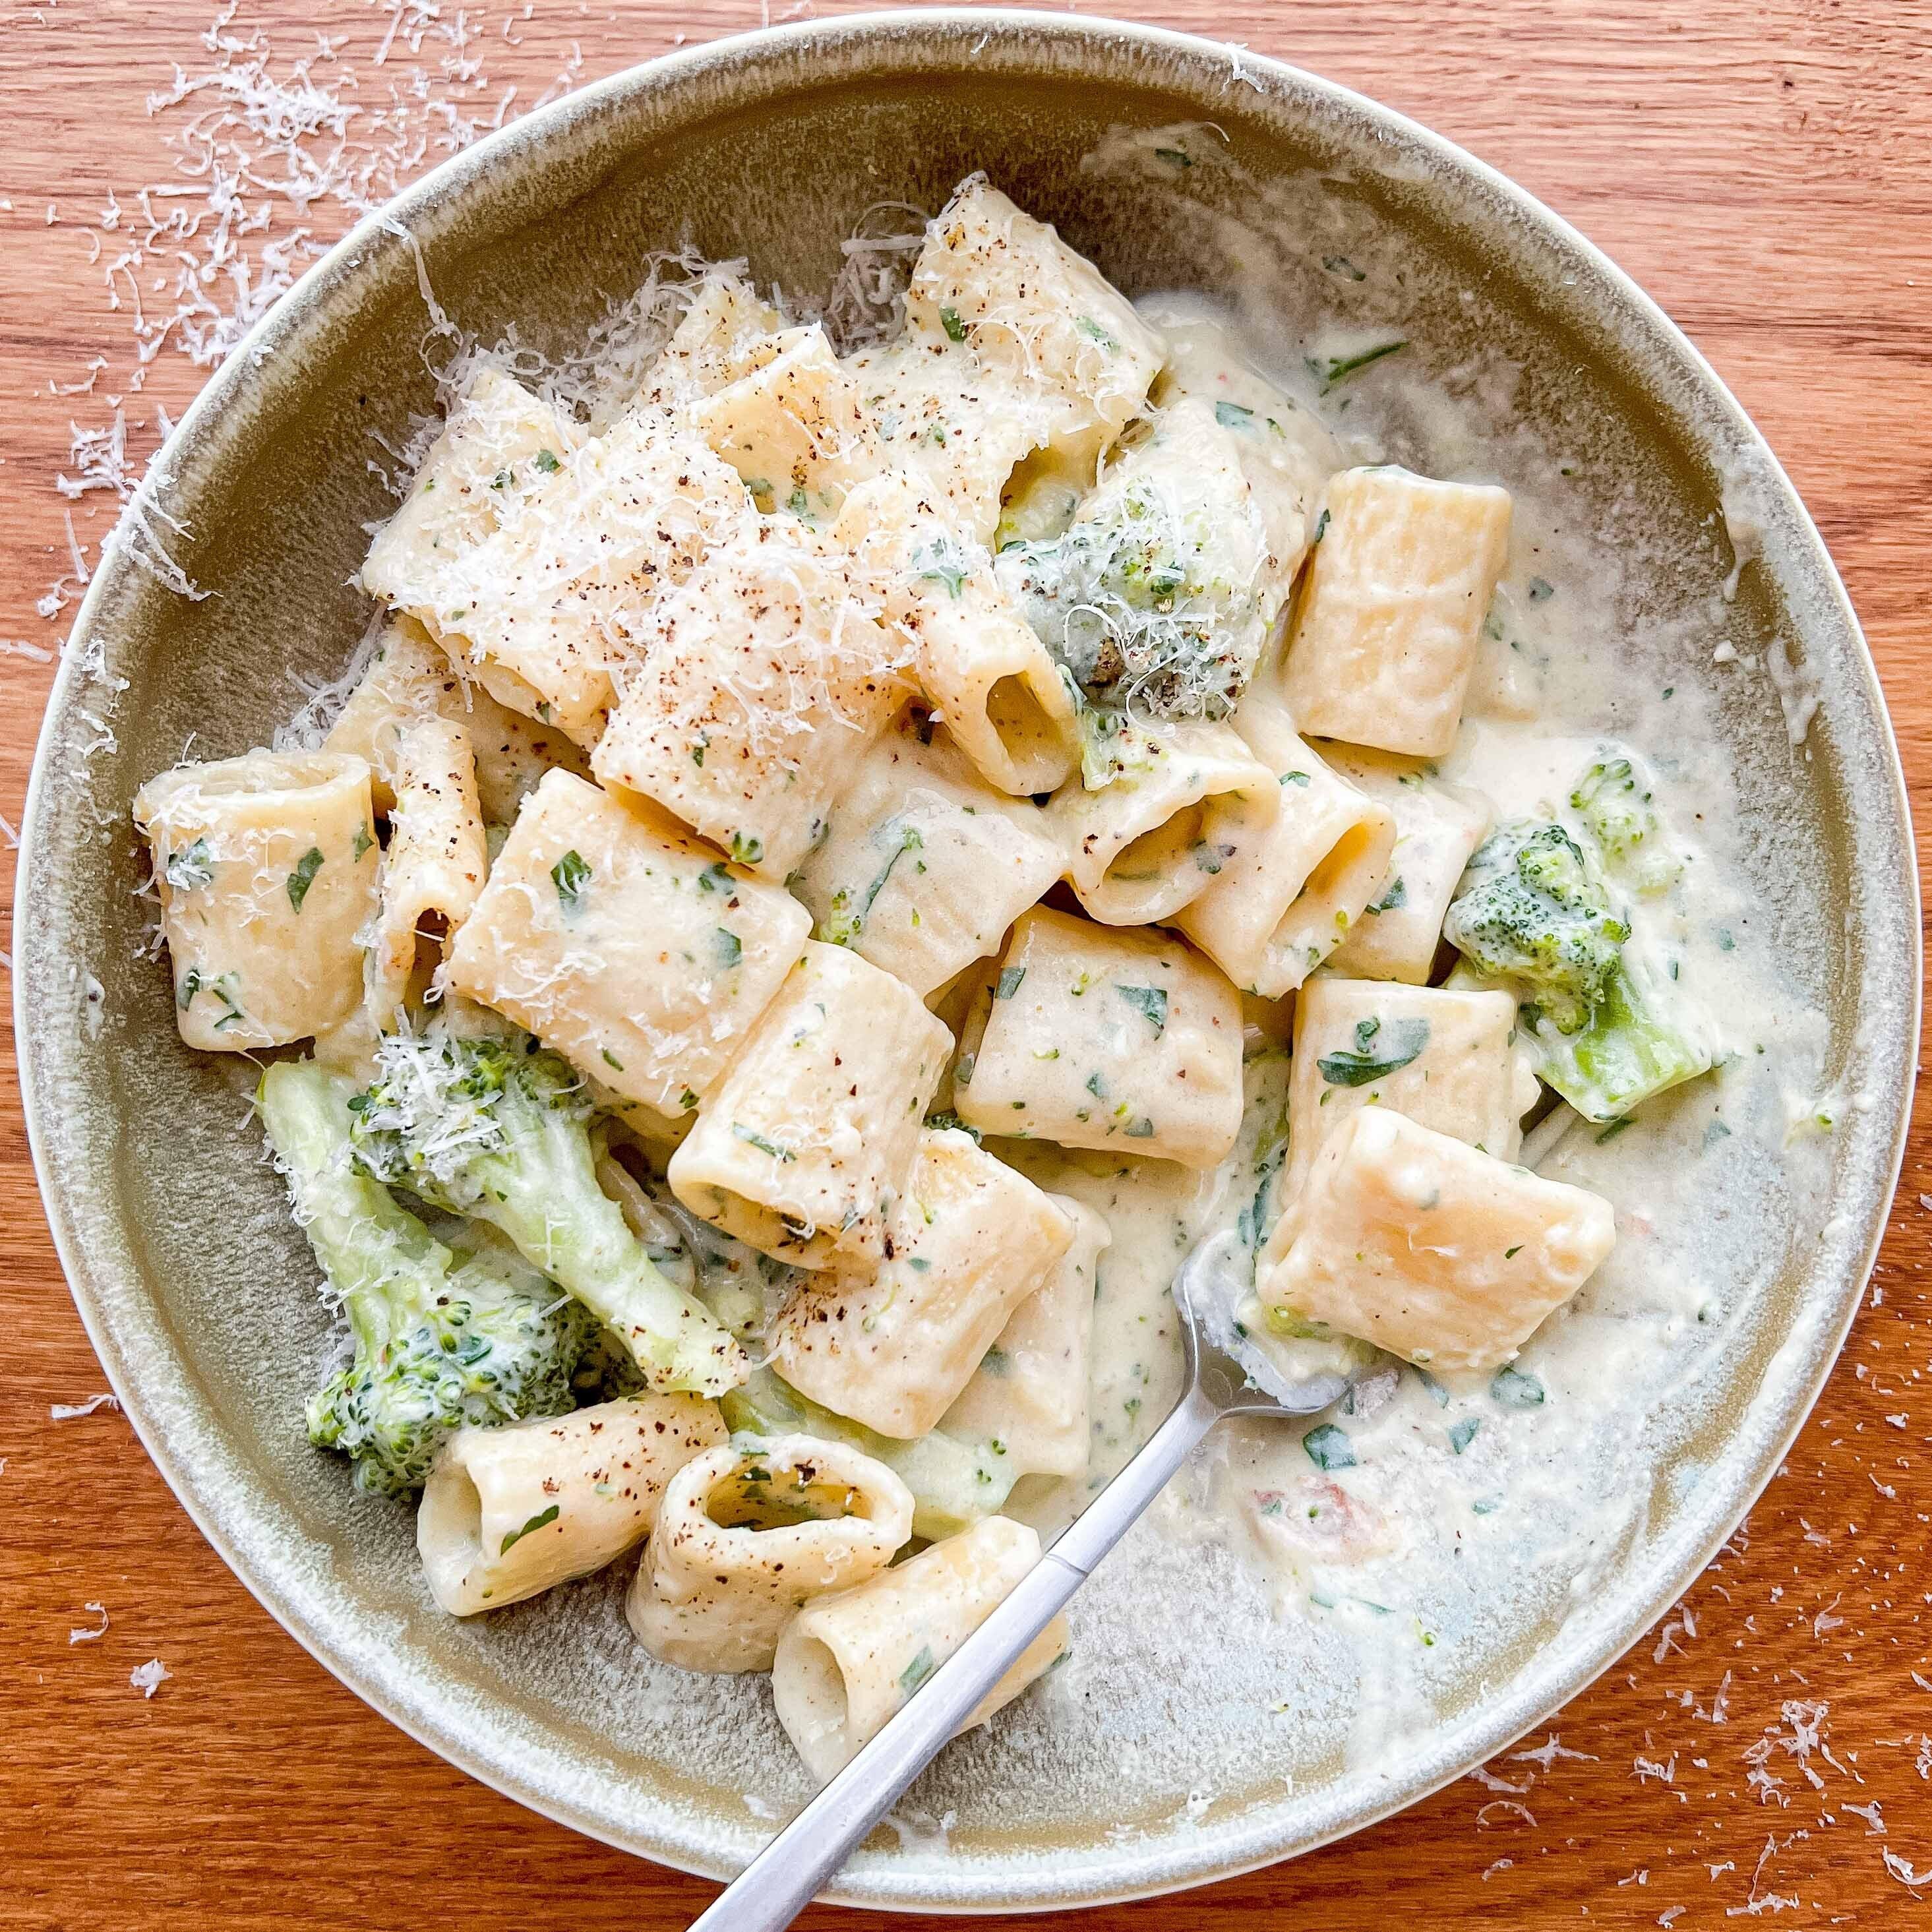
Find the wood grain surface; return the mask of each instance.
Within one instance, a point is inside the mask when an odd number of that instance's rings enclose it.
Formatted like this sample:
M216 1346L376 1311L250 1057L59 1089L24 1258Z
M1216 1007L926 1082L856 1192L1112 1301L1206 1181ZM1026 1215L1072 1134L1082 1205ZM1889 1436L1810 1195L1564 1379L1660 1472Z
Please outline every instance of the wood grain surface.
M0 1136L0 1926L29 1928L678 1928L712 1888L581 1840L491 1793L389 1728L284 1635L204 1544L118 1415L49 1416L104 1387L49 1244L20 1123L8 1046ZM1170 0L1142 17L1245 43L1378 96L1502 167L1606 248L1683 324L1764 430L1812 508L1852 591L1889 693L1922 826L1932 764L1932 4L1904 0ZM1184 1898L1094 1912L1093 1932L1275 1924L1353 1932L1403 1916L1421 1927L1721 1926L1743 1916L1880 1928L1932 1923L1932 1310L1923 1272L1932 1244L1932 1141L1924 1102L1874 1288L1816 1413L1747 1526L1672 1615L1556 1720L1562 1750L1514 1754L1345 1844ZM4 0L0 20L0 814L16 820L63 614L36 608L72 566L68 529L89 558L116 513L111 490L62 494L74 431L101 427L121 398L133 457L152 447L157 404L176 413L205 374L171 334L136 381L135 279L104 274L135 228L136 190L170 178L186 115L213 96L150 111L150 97L210 67L219 35L266 34L279 72L307 56L320 85L356 74L364 124L441 129L529 105L550 87L760 22L760 0L244 0L223 31L208 0ZM148 320L172 310L171 256L139 272ZM350 212L322 200L299 220L329 239ZM145 1700L129 1673L154 1658L172 1674ZM816 1907L808 1927L860 1926L860 1916ZM214 310L235 303L224 274L208 286Z

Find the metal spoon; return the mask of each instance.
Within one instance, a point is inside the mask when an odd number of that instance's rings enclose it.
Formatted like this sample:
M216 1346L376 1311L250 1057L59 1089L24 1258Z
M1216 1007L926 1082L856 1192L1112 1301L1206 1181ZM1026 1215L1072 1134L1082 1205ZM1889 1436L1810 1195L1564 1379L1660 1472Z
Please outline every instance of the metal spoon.
M1000 1605L879 1732L766 1846L690 1930L695 1932L782 1932L845 1862L1000 1678L1149 1505L1210 1427L1225 1415L1295 1417L1318 1412L1340 1397L1353 1378L1333 1373L1297 1386L1285 1382L1238 1333L1232 1312L1246 1257L1232 1237L1222 1234L1198 1244L1183 1262L1172 1286L1186 1367L1186 1386L1174 1410Z

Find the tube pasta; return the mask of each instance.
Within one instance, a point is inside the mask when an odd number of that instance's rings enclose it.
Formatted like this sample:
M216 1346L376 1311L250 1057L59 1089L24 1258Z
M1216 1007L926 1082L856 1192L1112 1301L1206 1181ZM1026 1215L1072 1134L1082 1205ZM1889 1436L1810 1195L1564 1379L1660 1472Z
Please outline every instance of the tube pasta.
M782 1313L771 1334L771 1359L781 1376L808 1398L884 1436L904 1439L921 1436L937 1425L1011 1316L1066 1251L1075 1232L1069 1216L1034 1184L982 1150L963 1132L922 1130L910 1185L893 1218L885 1259L870 1280L829 1276L806 1282Z
M1212 1167L1225 1156L1238 1138L1243 1108L1240 999L1226 979L1174 937L1103 928L1042 908L1017 921L999 970L969 1015L954 1073L954 1106L963 1120L984 1131Z
M819 939L847 946L926 997L998 946L1013 920L1039 900L1060 874L1062 856L1039 808L990 790L941 728L904 720L873 745L832 814L829 836L802 863L790 883L813 916Z
M470 739L462 726L436 717L412 724L400 734L390 841L380 875L379 922L369 967L372 1014L378 1027L389 1030L404 1005L417 965L418 944L426 918L440 921L444 950L472 912L482 892L488 863Z
M763 512L781 506L806 518L837 512L851 488L877 473L882 459L855 380L838 362L822 326L814 325L774 335L748 352L746 372L688 406L688 418L710 447L736 470Z
M464 554L437 580L436 599L411 610L505 706L556 727L587 749L598 741L614 698L614 680L657 642L660 600L689 577L711 548L729 540L754 514L750 499L738 476L692 435L658 412L643 411L620 418L604 435L569 453L518 502L496 533Z
M464 1617L514 1603L603 1567L642 1540L655 1526L665 1486L686 1461L724 1442L727 1431L714 1404L688 1395L644 1394L502 1427L464 1426L445 1442L426 1486L417 1517L417 1540L430 1593L449 1615Z
M965 181L929 229L904 298L908 332L935 344L943 341L966 348L986 367L1053 398L1065 418L1054 442L1087 443L1097 452L1140 410L1166 353L1162 338L1088 260L1066 246L1053 228L1025 214L980 174Z
M881 477L851 494L834 532L837 541L850 546L879 584L886 616L910 644L914 670L925 697L990 787L1018 797L1054 790L1068 778L1079 760L1077 711L1069 684L1040 638L1007 596L982 546L950 532L904 476Z
M1235 850L1196 898L1175 913L1172 920L1240 986L1266 998L1278 998L1299 986L1351 932L1384 879L1396 834L1394 814L1340 777L1300 739L1267 692L1251 689L1238 720L1240 735L1270 772L1280 808L1259 837Z
M880 1574L911 1534L913 1496L892 1472L848 1444L793 1434L770 1439L740 1436L686 1463L670 1480L648 1548L627 1599L627 1617L638 1639L655 1658L688 1670L724 1674L770 1670L782 1630L800 1606L820 1594L860 1586Z
M1289 1138L1285 1192L1290 1197L1299 1190L1324 1144L1354 1112L1365 1106L1382 1106L1507 1161L1514 1161L1521 1146L1520 1120L1537 1098L1539 1084L1525 1054L1515 1045L1516 1003L1506 994L1454 991L1342 978L1324 973L1307 982L1297 999L1288 1101Z
M323 750L364 758L371 766L374 803L384 814L392 807L401 739L411 725L428 718L441 718L466 730L475 758L477 790L484 819L489 826L507 825L547 770L556 766L587 777L590 764L578 746L560 733L502 706L474 680L463 676L419 623L399 616L385 627L376 652L323 742Z
M1364 1107L1329 1137L1258 1258L1256 1291L1269 1326L1288 1334L1354 1336L1415 1363L1444 1372L1487 1370L1507 1361L1550 1313L1569 1300L1612 1250L1614 1217L1609 1202L1580 1188L1548 1180L1382 1107Z
M775 1706L781 1723L814 1777L822 1784L842 1769L983 1621L1040 1558L1039 1537L1031 1528L997 1516L932 1546L866 1585L812 1601L787 1626L778 1644L772 1682ZM1064 1616L1054 1618L961 1726L962 1732L986 1721L1067 1652L1070 1640Z
M150 844L174 981L177 1024L184 1044L204 1051L245 1052L325 1034L349 1018L362 998L364 958L360 937L375 909L380 853L373 822L370 767L362 759L338 754L257 751L230 760L175 768L148 782L134 800L134 822Z
M1073 1239L1037 1288L1021 1301L939 1425L955 1436L999 1441L1018 1473L1068 1478L1084 1474L1089 1462L1089 1356L1100 1254L1111 1242L1112 1232L1101 1216L1069 1196L1048 1196L1074 1225Z
M1436 782L1406 762L1348 747L1333 746L1329 753L1330 764L1365 794L1386 805L1394 817L1396 836L1385 874L1366 909L1328 962L1334 970L1350 977L1396 980L1421 986L1430 980L1441 940L1442 922L1470 857L1490 828L1489 807L1479 796Z
M908 694L885 633L856 596L849 561L800 524L787 534L772 521L719 551L666 607L647 673L632 680L592 762L600 779L650 796L748 866L782 880L821 837L832 806L854 767Z
M1499 488L1432 481L1392 466L1341 471L1327 486L1324 537L1314 550L1287 657L1286 695L1298 725L1315 735L1421 757L1438 757L1452 748L1490 601L1507 559L1512 502Z
M580 439L545 404L499 367L481 364L452 406L447 423L427 452L401 506L377 534L361 573L365 589L395 608L408 612L430 609L442 602L442 587L462 556L494 533L518 500L554 471Z
M797 962L810 916L778 888L742 874L649 808L635 808L580 779L559 771L548 775L525 805L472 915L458 932L446 969L449 987L511 1018L622 1097L672 1123L688 1113L712 1087Z
M1169 920L1258 846L1280 808L1276 778L1229 724L1191 722L1154 731L1125 722L1102 745L1114 774L1096 790L1068 785L1047 807L1047 814L1067 854L1067 878L1082 906L1094 919L1112 926Z
M843 948L808 941L789 978L754 1025L730 1066L699 1106L694 1125L667 1167L669 1184L686 1207L754 1247L801 1267L820 1268L883 1259L892 1215L911 1178L923 1113L952 1045L950 1034L901 982Z

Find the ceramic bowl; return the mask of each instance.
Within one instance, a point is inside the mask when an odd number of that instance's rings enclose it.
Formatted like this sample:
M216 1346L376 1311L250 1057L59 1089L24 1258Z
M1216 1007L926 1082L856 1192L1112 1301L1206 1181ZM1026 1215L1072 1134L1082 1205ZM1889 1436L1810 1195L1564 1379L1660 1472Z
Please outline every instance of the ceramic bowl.
M370 464L372 431L399 442L433 399L412 236L442 304L468 328L561 349L635 280L646 251L687 243L798 290L824 287L856 219L880 201L932 208L980 166L1131 290L1192 285L1280 316L1337 298L1325 255L1394 256L1406 266L1358 296L1357 320L1400 323L1416 356L1447 370L1480 346L1522 368L1516 412L1550 440L1585 426L1601 508L1632 486L1680 567L1654 588L1660 610L1692 609L1738 568L1725 632L1773 668L1726 681L1714 716L1754 837L1749 866L1808 992L1828 1018L1831 1065L1868 1070L1833 1147L1829 1215L1774 1268L1759 1316L1725 1359L1706 1426L1669 1448L1646 1524L1578 1608L1520 1618L1436 1719L1379 1768L1352 1768L1318 1708L1270 1731L1222 1694L1214 1618L1151 1623L1096 1582L1082 1638L1094 1665L1075 1692L1033 1700L946 1754L840 1880L836 1896L870 1905L956 1911L1072 1905L1182 1886L1290 1855L1382 1816L1462 1772L1562 1705L1660 1615L1724 1540L1778 1465L1835 1358L1876 1249L1900 1155L1917 1029L1918 909L1904 786L1873 664L1819 536L1768 449L1712 373L1654 305L1577 235L1496 173L1406 120L1313 76L1209 41L1082 17L964 10L884 14L772 30L654 62L544 109L440 167L316 265L208 382L137 502L138 517L206 598L178 595L122 541L97 573L46 718L21 853L16 1006L26 1112L55 1238L100 1358L153 1458L215 1548L293 1636L395 1724L528 1806L638 1854L716 1876L734 1870L803 1790L759 1682L687 1678L640 1662L621 1622L619 1575L474 1623L440 1616L420 1584L407 1512L352 1495L340 1465L304 1442L300 1403L326 1344L311 1264L242 1121L248 1067L185 1052L152 956L128 808L138 784L182 754L224 756L257 742L344 663L366 616L348 582L388 500ZM1160 164L1142 130L1208 122L1215 166ZM1708 667L1708 636L1665 626L1645 648ZM1802 750L1786 735L1786 707L1817 701Z

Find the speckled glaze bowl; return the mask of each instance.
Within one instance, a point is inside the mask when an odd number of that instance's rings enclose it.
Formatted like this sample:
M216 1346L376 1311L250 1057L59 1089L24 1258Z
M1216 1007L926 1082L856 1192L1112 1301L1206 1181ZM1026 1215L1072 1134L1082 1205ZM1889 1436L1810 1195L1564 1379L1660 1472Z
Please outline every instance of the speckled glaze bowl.
M139 783L181 755L224 756L262 741L314 682L338 674L365 619L348 581L388 501L368 461L372 430L398 442L431 400L412 234L443 304L467 327L559 349L634 282L645 251L686 242L801 290L824 288L861 212L882 200L933 207L980 166L1131 290L1193 285L1290 314L1335 297L1323 253L1395 248L1408 266L1400 316L1360 308L1446 368L1479 340L1522 365L1516 410L1552 439L1582 423L1606 492L1634 476L1682 572L1655 595L1688 608L1741 564L1726 633L1785 671L1782 695L1819 704L1802 751L1768 676L1726 680L1718 721L1741 802L1762 821L1750 864L1810 998L1829 1016L1829 1067L1868 1070L1834 1145L1831 1218L1786 1257L1704 1424L1664 1458L1647 1526L1585 1604L1519 1628L1412 1748L1375 1772L1253 1741L1216 1693L1214 1622L1151 1628L1096 1582L1080 1687L1043 1711L1037 1696L946 1754L839 1882L844 1900L940 1912L1066 1906L1177 1888L1284 1857L1383 1816L1477 1763L1576 1693L1661 1613L1728 1534L1778 1463L1838 1353L1878 1242L1902 1149L1918 1024L1918 904L1903 782L1873 665L1819 536L1771 454L1710 370L1658 309L1581 238L1497 175L1411 123L1312 76L1206 41L1085 18L967 10L889 14L774 30L653 62L544 110L440 167L314 268L208 383L136 507L195 584L216 594L192 602L114 547L91 587L41 736L21 859L16 1008L27 1115L54 1235L100 1358L152 1456L212 1543L291 1634L394 1723L525 1804L637 1853L716 1876L735 1870L803 1790L759 1684L659 1673L633 1649L619 1614L620 1574L476 1624L435 1613L417 1575L408 1513L352 1496L340 1465L305 1444L299 1408L326 1342L309 1262L273 1175L238 1128L250 1067L185 1053L144 936L128 804ZM1226 140L1215 167L1156 168L1121 130L1205 121Z

